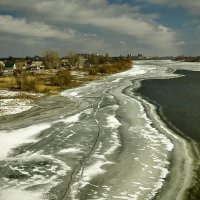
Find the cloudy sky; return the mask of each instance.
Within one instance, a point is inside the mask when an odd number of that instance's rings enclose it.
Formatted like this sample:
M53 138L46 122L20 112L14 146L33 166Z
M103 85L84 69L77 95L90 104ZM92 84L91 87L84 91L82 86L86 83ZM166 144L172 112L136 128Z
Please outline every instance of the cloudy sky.
M111 55L125 55L129 53L136 55L141 52L144 55L157 55L161 56L174 55L200 55L200 0L33 0L0 0L0 57L11 56L29 56L40 55L47 49L55 49L63 56L70 52L87 53L103 53L107 52Z

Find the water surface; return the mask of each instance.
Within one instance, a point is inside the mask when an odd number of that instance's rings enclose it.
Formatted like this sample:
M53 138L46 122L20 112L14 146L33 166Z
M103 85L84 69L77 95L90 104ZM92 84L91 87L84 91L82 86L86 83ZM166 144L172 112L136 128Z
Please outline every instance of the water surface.
M168 79L160 79L146 80L142 81L142 85L137 92L153 101L159 105L163 114L169 122L170 122L177 128L186 136L188 136L194 139L200 143L200 72L181 70L176 71L176 73L184 75L184 76L178 78Z

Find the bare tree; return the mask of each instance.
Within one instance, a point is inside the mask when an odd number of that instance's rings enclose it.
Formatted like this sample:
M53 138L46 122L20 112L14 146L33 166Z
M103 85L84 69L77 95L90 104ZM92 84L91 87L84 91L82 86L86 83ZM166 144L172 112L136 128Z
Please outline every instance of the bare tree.
M43 62L44 66L50 69L54 68L58 68L60 65L60 61L61 63L60 58L58 52L54 50L46 50L43 54Z
M78 55L72 52L70 52L67 57L70 65L72 66L76 66L78 63Z
M19 61L15 63L16 67L16 69L20 70L21 72L23 69L24 68L27 66L26 62L20 61Z
M105 54L105 58L108 59L109 57L109 53L107 51Z
M78 58L78 65L82 67L84 66L85 62L85 61L84 57L80 56Z

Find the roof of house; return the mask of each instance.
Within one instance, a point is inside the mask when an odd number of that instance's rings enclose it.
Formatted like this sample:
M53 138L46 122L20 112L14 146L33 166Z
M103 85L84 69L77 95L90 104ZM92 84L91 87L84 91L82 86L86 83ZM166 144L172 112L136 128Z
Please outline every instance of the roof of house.
M43 62L41 61L34 61L33 63L32 61L31 67L38 67L42 66Z
M7 63L5 64L5 68L6 68L10 69L14 67L15 63Z

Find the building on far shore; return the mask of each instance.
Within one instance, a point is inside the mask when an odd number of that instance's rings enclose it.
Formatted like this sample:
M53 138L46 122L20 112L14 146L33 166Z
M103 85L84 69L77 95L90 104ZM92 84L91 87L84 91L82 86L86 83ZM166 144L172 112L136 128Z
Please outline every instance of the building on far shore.
M16 69L16 67L15 63L5 63L5 70L12 70Z
M3 75L12 75L14 70L16 69L16 67L15 63L11 62L7 62L9 63L5 63L5 65Z
M30 66L30 67L32 70L36 70L43 69L44 68L43 61L33 61Z

